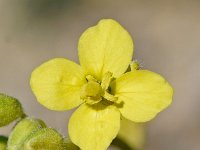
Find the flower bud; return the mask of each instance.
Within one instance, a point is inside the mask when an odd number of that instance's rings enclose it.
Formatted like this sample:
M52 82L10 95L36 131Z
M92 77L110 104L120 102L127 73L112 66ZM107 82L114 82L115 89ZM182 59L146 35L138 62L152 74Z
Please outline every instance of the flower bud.
M66 148L63 137L55 130L51 128L44 128L42 129L37 131L31 134L25 141L22 147L22 150L65 150Z
M22 120L14 127L14 128L11 133L8 140L8 149L11 150L16 150L21 149L22 145L24 142L30 135L31 134L47 126L45 124L42 120L36 119L26 118Z
M22 107L20 103L17 99L14 98L0 93L0 127L4 126L10 123L18 118L23 117L24 115Z

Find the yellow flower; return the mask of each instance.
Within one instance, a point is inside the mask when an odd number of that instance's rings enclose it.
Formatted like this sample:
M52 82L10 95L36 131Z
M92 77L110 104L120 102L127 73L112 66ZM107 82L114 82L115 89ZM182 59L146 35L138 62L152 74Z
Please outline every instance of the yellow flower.
M34 70L32 74L30 83L33 91L39 102L46 107L52 110L68 110L81 105L73 114L70 119L68 127L69 133L71 140L83 150L103 150L107 148L118 133L120 126L120 115L134 122L144 122L148 121L154 117L171 103L172 99L173 90L163 77L147 70L136 70L125 73L131 61L134 47L132 39L128 32L118 23L115 21L110 19L106 19L100 21L97 25L90 28L85 31L80 38L78 46L80 65L77 64L69 60L62 58L53 59L43 64Z

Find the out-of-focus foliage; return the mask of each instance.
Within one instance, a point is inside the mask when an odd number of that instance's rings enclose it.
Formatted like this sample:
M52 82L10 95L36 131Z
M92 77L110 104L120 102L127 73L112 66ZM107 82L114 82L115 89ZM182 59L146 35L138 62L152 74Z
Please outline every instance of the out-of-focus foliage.
M0 136L0 150L6 150L6 147L8 138L4 136Z
M143 148L145 140L145 131L144 124L139 123L135 123L124 118L122 118L121 122L120 126L121 125L119 133L117 137L117 138L121 140L129 146L130 148L140 150Z

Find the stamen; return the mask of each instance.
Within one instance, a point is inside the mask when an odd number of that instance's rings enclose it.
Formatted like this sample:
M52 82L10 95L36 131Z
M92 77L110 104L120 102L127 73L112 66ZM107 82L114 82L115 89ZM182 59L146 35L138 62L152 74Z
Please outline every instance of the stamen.
M101 84L101 86L103 90L103 91L107 90L109 86L112 79L112 75L114 75L110 72L107 72L103 77Z
M86 78L88 82L90 81L99 82L91 75L87 75Z
M101 101L102 100L101 96L99 99L94 100L94 98L90 97L85 98L84 100L87 104L91 104L92 105L97 103Z
M103 96L106 100L113 102L117 101L118 99L119 98L115 97L107 92L106 90Z

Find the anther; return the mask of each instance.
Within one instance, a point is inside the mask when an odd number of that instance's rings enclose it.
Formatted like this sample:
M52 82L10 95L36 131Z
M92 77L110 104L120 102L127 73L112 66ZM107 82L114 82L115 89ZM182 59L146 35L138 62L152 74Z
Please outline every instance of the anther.
M99 82L91 75L87 75L86 78L88 82L90 81Z
M107 92L106 90L103 96L106 100L113 102L117 101L118 99L119 98L115 97Z
M139 70L140 68L139 63L136 61L132 61L130 65L131 71Z

